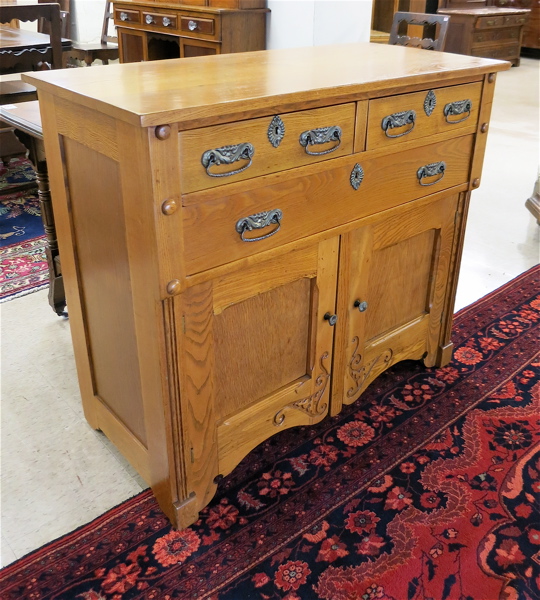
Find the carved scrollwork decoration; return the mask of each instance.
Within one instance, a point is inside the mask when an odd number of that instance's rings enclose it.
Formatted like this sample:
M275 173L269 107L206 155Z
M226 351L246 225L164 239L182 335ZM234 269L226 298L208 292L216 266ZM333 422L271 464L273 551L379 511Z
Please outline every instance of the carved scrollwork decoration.
M363 357L358 351L360 343L359 337L355 336L352 341L355 345L355 347L348 366L349 375L356 384L347 391L347 398L353 398L361 390L364 383L377 364L383 363L387 364L392 360L393 354L393 350L389 348L383 352L370 362L366 364L363 364Z
M288 409L294 409L302 411L311 417L316 417L325 413L328 407L327 403L322 400L324 396L330 375L329 370L325 367L324 362L328 357L330 353L326 352L321 356L320 363L321 371L314 382L317 389L312 395L289 404L284 407L277 412L274 417L273 422L275 426L281 426L284 422L286 417L285 412Z

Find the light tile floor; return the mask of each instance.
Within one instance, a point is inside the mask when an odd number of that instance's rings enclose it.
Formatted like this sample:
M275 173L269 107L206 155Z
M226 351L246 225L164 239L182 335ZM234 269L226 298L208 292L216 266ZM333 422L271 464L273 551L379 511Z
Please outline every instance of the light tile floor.
M0 305L1 325L1 496L2 506L1 529L1 560L4 565L55 538L87 522L146 487L143 481L102 434L91 429L82 414L69 332L69 321L56 317L47 304L47 291L42 291ZM481 188L473 193L455 309L469 304L540 261L539 227L524 206L525 200L531 195L539 164L539 61L523 58L521 66L499 74Z

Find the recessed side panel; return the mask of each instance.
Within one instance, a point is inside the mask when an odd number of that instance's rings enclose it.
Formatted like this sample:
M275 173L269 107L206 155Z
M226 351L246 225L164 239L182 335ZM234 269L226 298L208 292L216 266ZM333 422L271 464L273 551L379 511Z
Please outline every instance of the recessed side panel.
M92 373L95 395L108 407L139 441L146 445L142 398L140 392L131 285L125 237L124 220L118 163L66 137L64 143L65 160L67 165L69 198L81 296L89 345L88 350Z

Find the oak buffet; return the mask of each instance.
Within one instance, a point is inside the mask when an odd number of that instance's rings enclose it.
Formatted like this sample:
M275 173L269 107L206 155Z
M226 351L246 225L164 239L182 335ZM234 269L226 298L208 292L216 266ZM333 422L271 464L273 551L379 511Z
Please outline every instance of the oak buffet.
M23 76L38 88L46 151L80 388L87 422L105 432L152 487L162 509L177 527L189 526L212 497L218 482L257 444L285 428L314 423L355 401L370 382L391 365L404 359L422 359L427 366L447 364L452 354L451 330L453 306L470 191L479 185L496 74L510 64L493 60L375 44L350 44L116 65L98 69L70 69Z

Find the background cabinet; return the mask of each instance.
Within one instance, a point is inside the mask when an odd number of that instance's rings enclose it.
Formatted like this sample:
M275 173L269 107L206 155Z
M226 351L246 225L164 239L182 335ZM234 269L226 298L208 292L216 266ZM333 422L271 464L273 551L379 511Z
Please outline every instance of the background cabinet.
M114 4L114 22L117 27L121 62L135 62L211 55L265 49L266 15L268 11L263 8L254 9L239 7L221 8L172 4L149 0L145 1L125 0ZM258 1L247 5L265 6Z

